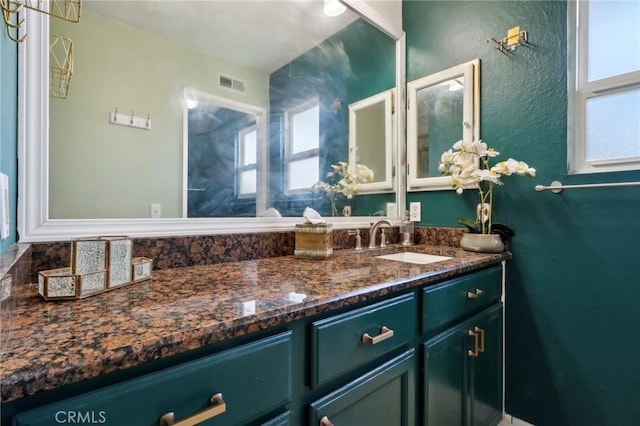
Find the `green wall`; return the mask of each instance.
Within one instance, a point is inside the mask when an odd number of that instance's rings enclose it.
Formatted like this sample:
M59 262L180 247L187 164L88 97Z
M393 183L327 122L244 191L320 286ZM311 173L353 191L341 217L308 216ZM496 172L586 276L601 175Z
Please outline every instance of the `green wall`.
M637 300L640 272L640 229L636 224L640 211L640 188L617 188L564 191L560 196L550 192L536 193L533 188L535 184L547 184L556 179L568 184L640 180L640 171L574 176L567 174L567 10L565 2L517 1L403 1L403 17L407 40L407 81L480 57L481 61L481 137L503 154L500 158L513 157L527 162L539 170L536 178L509 178L495 193L495 221L511 225L517 233L510 246L514 259L508 262L507 280L506 412L536 425L621 425L640 424L640 369L638 365L640 346L639 310ZM423 225L454 226L456 217L474 215L475 197L447 192L409 193L408 201L421 200ZM487 39L505 37L507 29L517 25L528 31L531 46L520 48L511 56L500 53Z
M10 245L16 242L16 213L17 191L17 44L9 39L3 27L0 36L0 172L9 176L10 230L10 236L0 242L0 253L6 251Z

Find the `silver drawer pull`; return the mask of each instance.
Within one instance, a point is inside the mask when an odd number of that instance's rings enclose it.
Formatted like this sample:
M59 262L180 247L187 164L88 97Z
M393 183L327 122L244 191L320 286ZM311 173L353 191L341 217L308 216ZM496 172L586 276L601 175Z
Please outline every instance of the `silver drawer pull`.
M474 350L468 350L468 356L473 357L478 357L480 353L485 352L485 330L475 326L473 330L468 330L466 335L474 337Z
M473 350L469 349L468 352L468 356L473 357L478 357L479 355L479 333L476 331L472 330L468 330L467 333L470 336L474 337L474 348Z
M334 426L332 422L329 420L327 416L323 416L320 420L320 426Z
M374 345L379 343L390 338L394 336L394 331L385 326L381 326L380 334L374 337L371 336L367 333L363 334L361 339L362 343Z
M472 293L472 291L468 291L467 294L467 298L472 299L476 299L485 293L484 291L479 289L475 289Z
M210 406L207 408L191 416L180 421L176 422L174 412L165 413L159 420L159 426L191 426L196 425L204 421L212 418L226 411L226 404L223 399L222 393L217 393L210 398L209 402Z

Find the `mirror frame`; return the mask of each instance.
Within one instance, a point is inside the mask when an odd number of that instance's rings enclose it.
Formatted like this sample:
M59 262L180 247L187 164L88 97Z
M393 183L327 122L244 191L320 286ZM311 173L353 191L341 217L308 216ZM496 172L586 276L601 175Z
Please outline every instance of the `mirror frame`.
M383 103L384 107L384 156L385 160L384 167L384 175L382 179L369 183L363 183L358 185L358 194L385 193L394 189L393 172L393 167L396 162L393 153L393 140L395 121L394 109L392 105L395 91L395 89L391 89L372 96L349 105L349 165L354 171L357 164L357 113L371 106Z
M470 61L427 76L412 81L407 84L407 162L408 166L407 191L414 191L454 190L450 176L445 176L418 178L417 173L418 130L418 116L417 99L419 90L439 84L457 77L464 77L465 84L463 98L463 109L462 138L466 141L479 140L480 128L479 94L480 86L480 62L478 58ZM452 146L456 141L451 141ZM471 81L471 85L465 83Z
M48 138L49 124L49 23L47 15L26 9L26 21L23 28L29 35L28 39L19 45L18 66L18 185L19 189L18 208L18 224L19 242L65 241L78 237L100 235L127 235L133 237L146 237L274 232L293 231L302 217L274 218L160 218L108 219L49 219L48 169L49 149ZM405 86L405 61L406 39L402 30L362 0L340 0L348 7L396 41L396 89ZM371 216L357 217L342 217L329 219L336 229L362 228L370 226ZM396 204L403 207L406 203L404 163L398 160L396 178ZM404 125L396 125L397 159L404 158ZM404 123L404 98L396 95L395 106L398 123Z

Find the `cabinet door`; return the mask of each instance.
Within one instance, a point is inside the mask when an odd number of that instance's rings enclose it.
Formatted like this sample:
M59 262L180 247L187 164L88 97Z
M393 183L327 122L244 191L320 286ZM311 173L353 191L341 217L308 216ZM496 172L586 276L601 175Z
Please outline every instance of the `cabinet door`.
M438 335L424 344L424 387L423 400L425 426L462 426L464 419L463 415L465 399L465 375L464 364L466 356L466 331L464 327L459 326Z
M483 426L496 425L500 421L502 414L502 403L503 371L502 367L503 361L503 331L502 326L503 310L501 306L496 309L491 309L476 317L473 326L483 330L479 337L483 339L483 346L484 352L479 353L477 357L469 357L469 387L468 398L470 426Z
M502 306L501 304L486 310L466 321L434 337L424 344L424 424L428 426L492 426L498 423L502 413Z
M356 425L379 426L411 426L415 424L415 407L414 403L415 391L414 375L415 365L414 349L412 349L382 365L374 370L321 399L311 404L311 426L352 426Z

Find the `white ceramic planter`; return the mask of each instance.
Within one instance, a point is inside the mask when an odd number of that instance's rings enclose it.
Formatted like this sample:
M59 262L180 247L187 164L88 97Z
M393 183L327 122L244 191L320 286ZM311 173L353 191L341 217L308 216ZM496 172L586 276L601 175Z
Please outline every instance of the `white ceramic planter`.
M498 253L504 251L504 245L499 234L488 234L464 233L460 242L460 246L464 249L469 251L491 253Z

